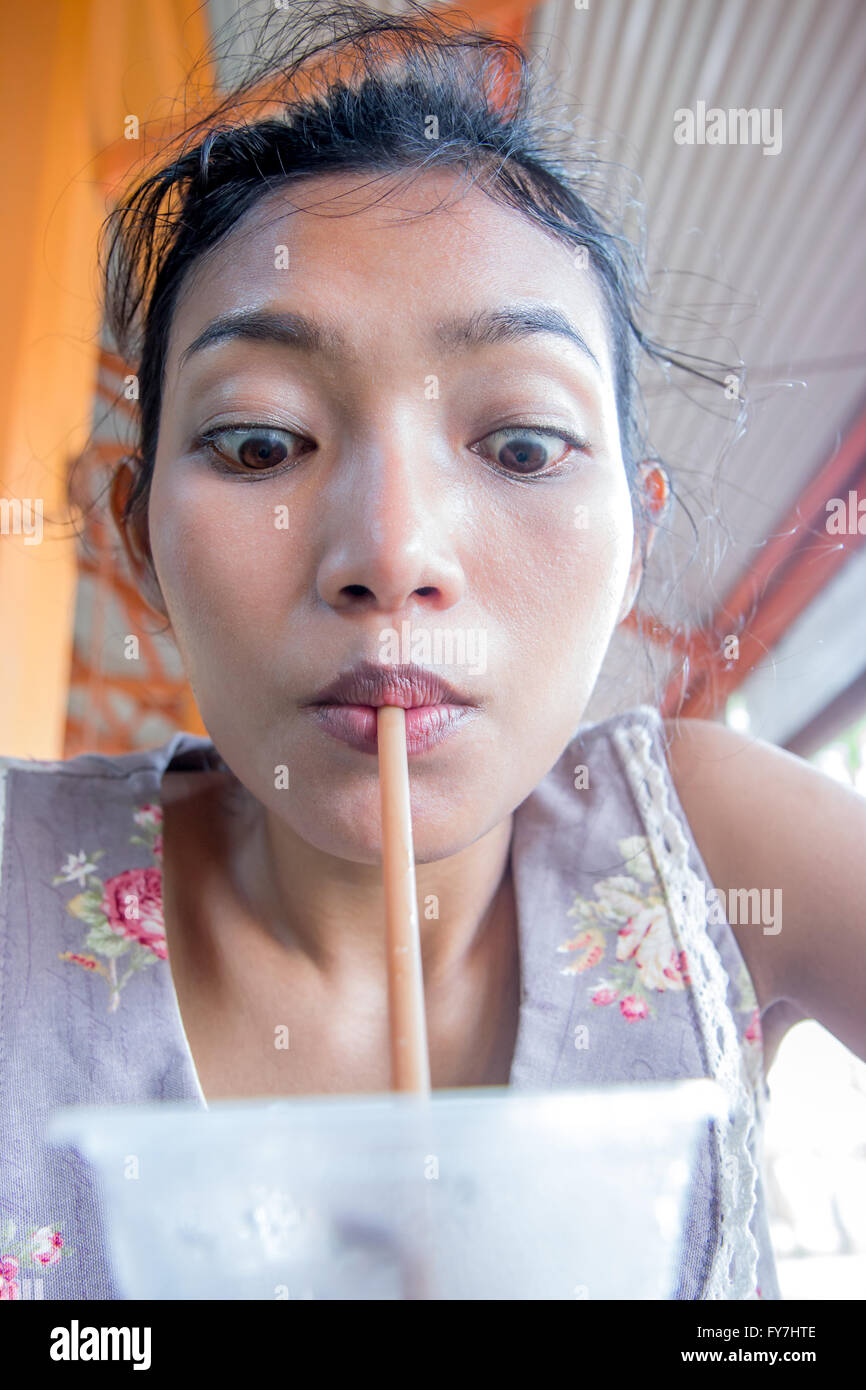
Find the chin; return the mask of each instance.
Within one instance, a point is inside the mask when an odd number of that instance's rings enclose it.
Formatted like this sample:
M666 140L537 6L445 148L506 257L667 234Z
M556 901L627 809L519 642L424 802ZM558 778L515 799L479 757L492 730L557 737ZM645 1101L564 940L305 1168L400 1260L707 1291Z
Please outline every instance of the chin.
M338 807L332 802L305 802L302 795L289 806L278 794L269 796L268 807L296 836L320 852L356 863L381 866L381 813L377 781L371 795L345 796ZM455 825L453 805L437 806L435 813L424 812L423 797L412 797L412 831L414 858L417 864L433 862L458 854L476 840L482 832L474 821L463 834L460 825Z

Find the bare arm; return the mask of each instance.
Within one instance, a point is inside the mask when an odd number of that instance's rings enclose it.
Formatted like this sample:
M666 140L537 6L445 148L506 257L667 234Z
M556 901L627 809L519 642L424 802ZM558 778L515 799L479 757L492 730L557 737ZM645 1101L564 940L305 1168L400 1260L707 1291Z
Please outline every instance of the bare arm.
M859 1057L866 1061L866 798L834 781L800 758L709 720L664 721L671 743L668 756L678 794L713 881L720 890L756 888L781 891L782 926L777 935L765 935L760 924L746 924L737 935L762 1007L791 1023L801 1017L816 1019Z

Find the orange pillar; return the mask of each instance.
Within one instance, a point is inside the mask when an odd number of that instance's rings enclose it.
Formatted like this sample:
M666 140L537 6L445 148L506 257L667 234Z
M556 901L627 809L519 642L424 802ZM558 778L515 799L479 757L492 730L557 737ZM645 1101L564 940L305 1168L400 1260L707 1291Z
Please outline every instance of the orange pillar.
M100 322L96 254L98 229L109 208L96 172L99 151L123 135L125 118L132 113L145 123L178 88L205 38L206 9L196 0L150 0L143 6L130 0L40 0L5 7L0 61L0 129L2 133L4 180L0 233L0 286L3 332L0 336L0 408L5 437L0 462L0 756L62 757L76 590L76 536L65 507L67 466L84 445L91 429ZM138 152L130 143L130 166Z
M65 518L65 467L87 436L95 376L98 318L93 292L93 254L102 203L95 187L77 175L92 154L80 71L87 55L88 7L44 2L10 7L4 14L4 43L0 52L0 99L5 171L0 258L4 330L0 338L0 406L5 434L0 471L0 754L50 758L61 755L66 709L76 572L73 528L55 524Z

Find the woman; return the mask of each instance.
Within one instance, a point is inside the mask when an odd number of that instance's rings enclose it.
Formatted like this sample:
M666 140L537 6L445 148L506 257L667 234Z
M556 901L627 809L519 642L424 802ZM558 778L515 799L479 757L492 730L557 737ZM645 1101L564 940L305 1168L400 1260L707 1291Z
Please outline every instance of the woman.
M141 447L115 475L110 504L142 594L169 621L211 739L180 735L153 752L25 765L6 760L3 1121L16 1140L5 1162L0 1297L20 1297L25 1267L46 1272L44 1297L116 1297L86 1179L74 1154L46 1150L38 1128L54 1104L380 1091L389 1086L375 705L414 705L409 760L432 1086L576 1086L713 1075L728 1088L730 1121L707 1131L675 1297L778 1297L757 1159L766 1069L786 1026L812 1016L866 1057L857 857L866 829L863 802L794 758L711 722L664 723L649 705L594 725L582 720L613 633L632 607L669 491L666 472L646 454L635 409L637 352L665 353L636 327L632 254L548 150L520 52L474 34L343 6L330 15L356 70L318 94L290 87L315 45L297 42L293 64L270 54L256 77L284 71L291 102L272 118L220 124L249 91L240 87L183 151L126 197L109 221L106 308L120 350L138 365ZM784 914L740 916L723 910L739 889L784 905ZM502 55L517 55L516 81L503 85ZM383 59L377 37L399 44L400 64Z

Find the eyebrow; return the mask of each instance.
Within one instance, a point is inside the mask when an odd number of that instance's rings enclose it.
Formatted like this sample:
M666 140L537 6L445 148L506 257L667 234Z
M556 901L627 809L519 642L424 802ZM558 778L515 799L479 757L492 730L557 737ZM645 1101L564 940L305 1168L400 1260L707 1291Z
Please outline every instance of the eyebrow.
M194 355L220 342L237 339L272 343L341 360L359 360L358 355L337 330L319 323L300 313L261 309L242 311L220 316L211 321L183 351L179 363L180 368ZM536 303L529 305L509 305L497 309L481 310L468 316L454 318L438 323L434 331L438 343L452 350L521 339L533 334L545 333L557 335L571 342L600 369L600 363L583 337L560 310L551 305Z
M538 303L530 305L514 305L492 310L482 310L465 318L456 318L437 325L436 336L443 345L455 349L520 339L533 334L546 333L558 335L570 341L600 369L600 363L584 338L559 309L549 305Z

